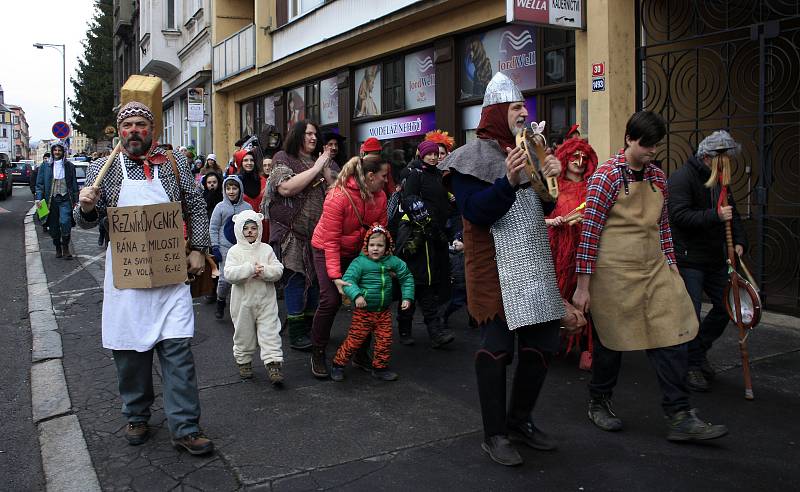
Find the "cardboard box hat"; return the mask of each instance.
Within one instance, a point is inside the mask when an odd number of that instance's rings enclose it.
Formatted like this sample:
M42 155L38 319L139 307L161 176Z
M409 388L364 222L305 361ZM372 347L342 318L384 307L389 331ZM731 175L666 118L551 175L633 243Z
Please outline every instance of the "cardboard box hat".
M156 140L160 138L162 131L162 117L163 113L162 98L162 79L158 77L150 75L131 75L122 87L120 95L120 107L132 101L137 101L148 106L153 113L154 117L153 132Z

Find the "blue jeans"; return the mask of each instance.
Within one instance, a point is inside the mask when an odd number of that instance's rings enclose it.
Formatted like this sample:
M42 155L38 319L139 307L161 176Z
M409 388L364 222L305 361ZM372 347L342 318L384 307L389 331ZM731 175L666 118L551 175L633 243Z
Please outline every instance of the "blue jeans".
M290 270L284 270L284 299L286 306L288 316L300 316L306 313L312 313L316 310L319 300L319 288L317 283L313 282L306 292L306 279L303 273Z
M699 369L706 358L707 353L714 341L722 335L729 322L729 318L723 300L724 291L729 279L726 266L713 270L701 270L679 267L679 271L684 281L686 288L693 303L698 320L700 322L698 334L689 344L689 368ZM712 308L704 319L700 320L700 313L702 298L704 291L712 303Z
M195 432L199 432L200 404L190 337L181 339L167 339L157 343L153 349L143 352L128 350L114 350L113 355L117 370L120 396L123 402L122 411L129 423L147 422L151 415L150 407L155 399L152 380L154 351L158 354L162 375L164 410L172 437L177 439Z
M61 238L66 238L70 236L72 224L72 208L70 200L67 196L59 195L53 197L50 203L51 209L48 218L48 224L49 232L56 246L61 245Z

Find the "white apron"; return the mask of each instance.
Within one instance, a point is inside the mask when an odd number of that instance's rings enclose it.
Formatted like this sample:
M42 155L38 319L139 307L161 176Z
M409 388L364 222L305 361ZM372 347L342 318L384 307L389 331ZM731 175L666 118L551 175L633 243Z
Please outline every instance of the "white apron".
M110 243L106 253L104 285L104 298L102 316L102 343L104 348L115 350L132 350L143 352L150 350L161 340L168 339L194 337L194 318L190 287L184 283L173 285L144 289L118 289L114 287L111 248ZM125 162L119 157L123 178L117 207L150 205L170 202L169 198L159 178L159 166L155 166L153 181L128 179Z

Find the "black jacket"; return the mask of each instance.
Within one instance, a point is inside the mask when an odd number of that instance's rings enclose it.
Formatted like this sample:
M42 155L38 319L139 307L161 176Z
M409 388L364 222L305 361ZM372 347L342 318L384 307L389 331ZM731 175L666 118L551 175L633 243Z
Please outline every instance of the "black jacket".
M704 186L712 171L699 159L692 155L683 167L671 174L668 180L669 200L668 204L669 218L678 266L705 270L719 268L725 265L727 255L724 223L720 219L717 213L717 203L720 191L719 184L709 189ZM747 240L740 217L735 205L732 193L728 190L728 203L733 206L733 236L734 244L739 244L747 249Z
M452 206L447 191L442 182L442 171L434 166L426 166L418 159L411 162L402 177L405 181L402 190L402 201L404 205L418 198L424 203L435 225L441 232L445 232L447 221L452 212ZM419 172L414 172L412 168Z

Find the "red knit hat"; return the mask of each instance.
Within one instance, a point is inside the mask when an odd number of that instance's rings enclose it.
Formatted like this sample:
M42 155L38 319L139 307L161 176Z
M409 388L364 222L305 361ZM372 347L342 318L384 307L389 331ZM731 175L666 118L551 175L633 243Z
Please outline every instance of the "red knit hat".
M382 151L382 147L378 139L374 137L370 137L361 145L360 150L362 152L378 152Z

